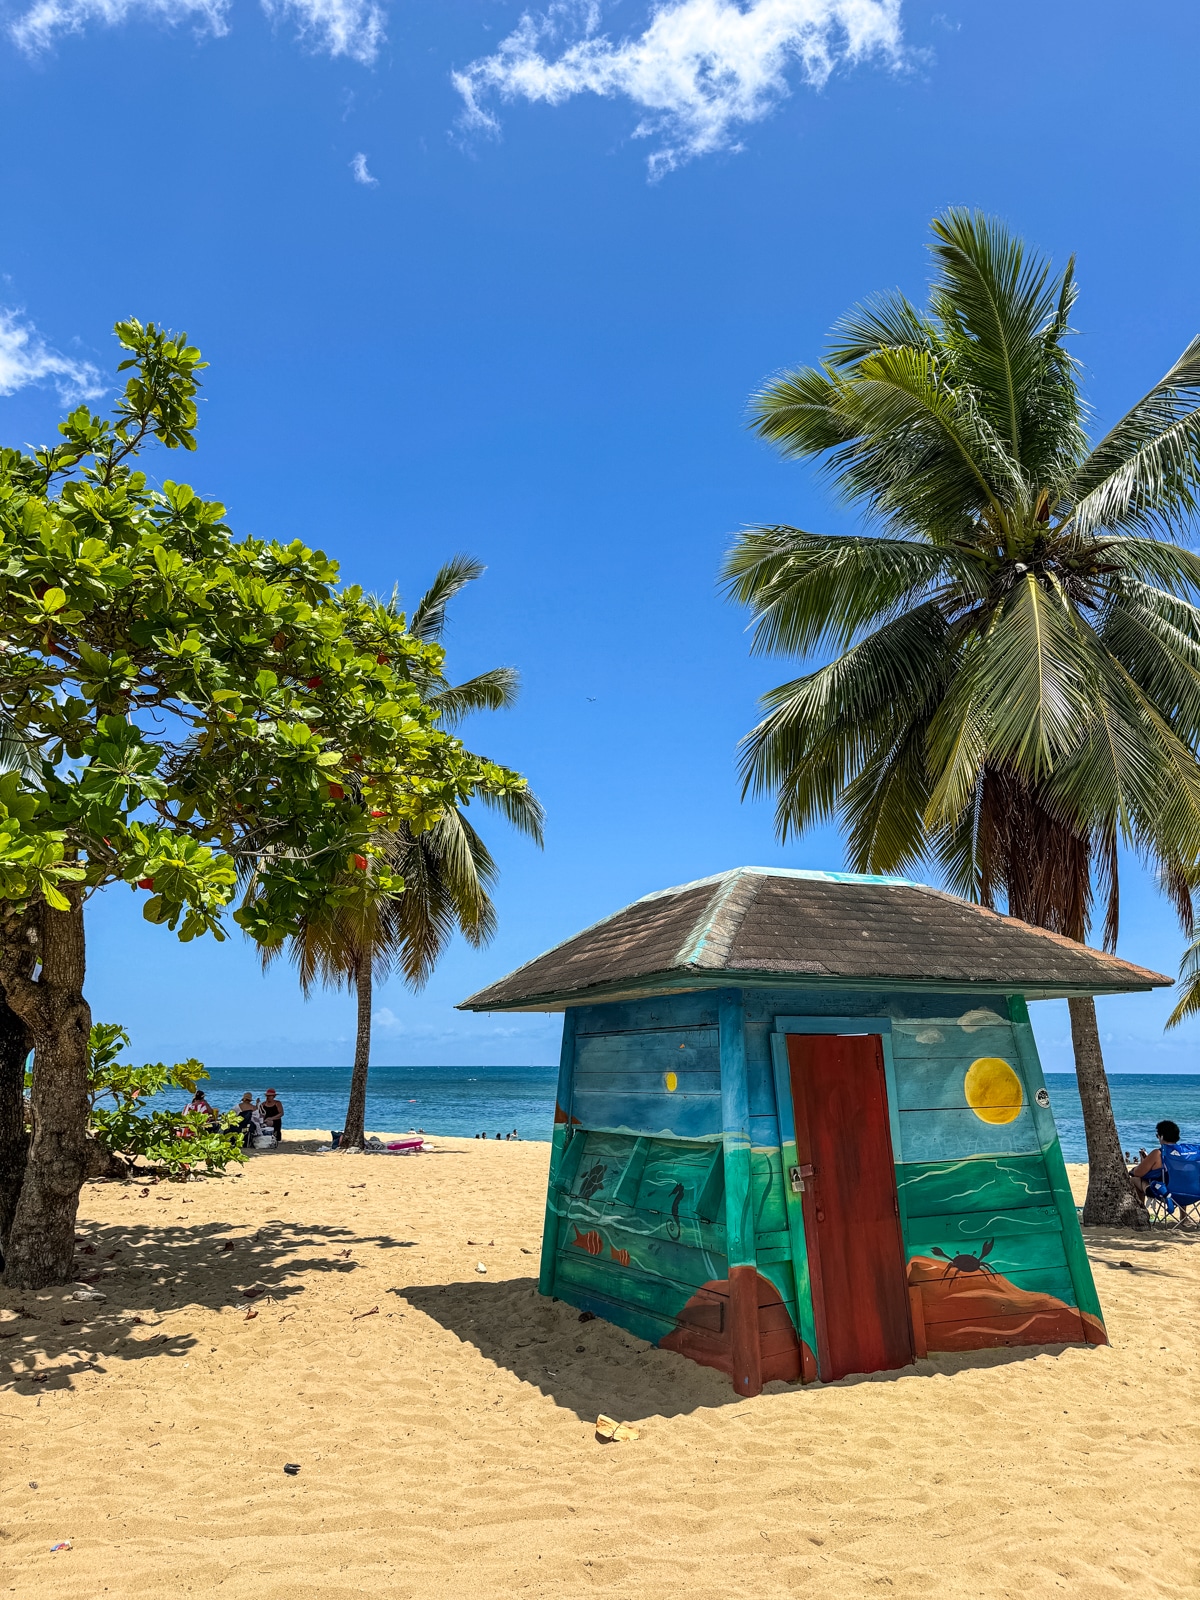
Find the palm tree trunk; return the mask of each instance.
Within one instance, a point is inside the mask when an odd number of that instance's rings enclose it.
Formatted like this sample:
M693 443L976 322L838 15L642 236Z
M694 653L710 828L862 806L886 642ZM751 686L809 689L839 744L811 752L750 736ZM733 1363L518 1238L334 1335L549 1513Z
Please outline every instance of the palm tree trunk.
M361 1149L364 1143L365 1102L370 1058L373 974L373 949L369 947L356 963L354 978L357 997L357 1023L355 1057L348 1106L340 1148Z
M1088 1188L1082 1217L1086 1224L1148 1228L1149 1218L1140 1194L1129 1177L1113 1115L1109 1086L1104 1067L1094 998L1070 998L1069 1005L1077 1078L1083 1114L1089 1169Z

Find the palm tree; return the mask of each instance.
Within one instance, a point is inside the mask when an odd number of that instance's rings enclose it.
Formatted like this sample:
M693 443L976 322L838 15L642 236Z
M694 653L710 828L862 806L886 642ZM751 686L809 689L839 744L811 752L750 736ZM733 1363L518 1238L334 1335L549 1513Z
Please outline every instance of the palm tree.
M838 816L854 869L888 873L933 860L956 892L1082 941L1097 890L1105 902L1104 945L1114 947L1118 929L1118 846L1131 847L1156 868L1188 931L1200 843L1200 608L1200 558L1172 540L1195 512L1200 481L1200 340L1090 449L1077 366L1064 348L1076 291L1072 261L1058 277L998 221L956 209L933 222L934 281L926 310L893 292L853 309L836 327L825 363L776 376L753 399L753 426L789 458L820 458L842 497L875 519L876 531L837 537L774 526L744 532L729 553L723 573L730 593L752 609L757 651L827 655L826 663L764 696L765 717L743 743L744 792L774 792L780 838ZM1069 1003L1090 1165L1085 1221L1144 1225L1146 1215L1124 1172L1091 998Z
M489 891L497 876L496 863L462 808L445 812L432 828L416 836L405 829L374 836L389 871L403 879L405 889L399 895L373 896L360 871L347 877L347 899L335 909L303 918L284 945L260 951L264 968L285 952L297 967L302 990L307 996L316 982L355 990L357 1008L356 1044L350 1092L340 1148L360 1149L364 1141L365 1104L370 1060L374 984L397 970L415 991L426 983L456 931L477 948L493 937L497 919ZM515 670L499 667L454 686L437 670L420 682L421 693L445 726L455 726L473 711L505 709L516 702L520 680ZM459 555L443 566L411 615L408 631L425 642L442 638L449 601L484 570L482 563ZM480 789L475 797L504 813L510 823L541 845L544 811L527 786L496 797ZM394 594L388 609L399 609Z

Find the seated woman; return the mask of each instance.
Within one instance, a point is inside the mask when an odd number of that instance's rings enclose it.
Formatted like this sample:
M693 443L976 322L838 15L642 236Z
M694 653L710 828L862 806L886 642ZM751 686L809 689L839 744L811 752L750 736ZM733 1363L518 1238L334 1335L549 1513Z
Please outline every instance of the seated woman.
M242 1135L243 1146L247 1148L251 1145L254 1130L253 1125L254 1103L251 1093L247 1091L241 1098L237 1108Z
M189 1112L199 1113L205 1117L210 1128L218 1126L220 1114L207 1100L202 1090L197 1088L190 1103L185 1110Z
M1156 1124L1155 1133L1161 1143L1148 1153L1143 1148L1139 1152L1139 1160L1130 1171L1130 1176L1137 1181L1144 1195L1148 1183L1162 1176L1161 1144L1178 1144L1181 1136L1179 1126L1169 1119L1165 1119Z

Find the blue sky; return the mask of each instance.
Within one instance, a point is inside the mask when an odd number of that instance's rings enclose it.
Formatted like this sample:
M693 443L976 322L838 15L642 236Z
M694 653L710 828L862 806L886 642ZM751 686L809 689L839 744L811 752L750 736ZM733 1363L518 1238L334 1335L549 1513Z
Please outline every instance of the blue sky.
M772 370L816 357L831 321L861 295L894 285L922 294L928 218L950 203L997 212L1058 260L1078 253L1080 354L1099 423L1124 409L1198 331L1194 81L1200 12L1182 3L952 3L945 9L876 0L686 0L522 7L507 0L286 0L19 0L0 10L0 118L6 199L0 237L0 441L19 444L50 438L66 392L104 387L115 361L111 323L130 314L186 329L212 362L190 482L226 503L239 531L306 540L337 555L348 578L415 597L447 554L466 549L490 569L453 612L449 664L460 675L505 662L523 671L521 707L468 728L474 745L528 773L550 816L544 854L487 823L502 864L499 937L484 953L455 948L421 996L390 984L378 1001L376 1061L435 1063L553 1060L558 1018L463 1016L453 1003L533 954L642 893L742 863L839 868L841 842L832 830L781 849L766 805L739 802L734 747L785 664L749 658L742 618L716 594L715 571L732 529L764 520L835 529L855 526L808 469L782 464L745 431L746 395ZM343 994L302 1001L285 969L263 978L244 940L179 947L121 890L90 907L90 995L97 1018L125 1021L144 1054L231 1064L339 1063L351 1055L352 1007ZM1194 1071L1197 1028L1161 1037L1168 1001L1155 995L1101 1003L1111 1068ZM1181 939L1153 885L1127 864L1121 953L1173 973ZM1070 1065L1064 1007L1035 1008L1048 1069Z

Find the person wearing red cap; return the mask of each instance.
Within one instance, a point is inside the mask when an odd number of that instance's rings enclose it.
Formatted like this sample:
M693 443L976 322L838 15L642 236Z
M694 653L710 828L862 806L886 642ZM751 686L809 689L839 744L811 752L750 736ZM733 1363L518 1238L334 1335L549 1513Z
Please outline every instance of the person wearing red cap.
M285 1107L276 1097L275 1088L268 1088L260 1109L264 1126L273 1130L277 1147L281 1146L282 1134L282 1121Z

